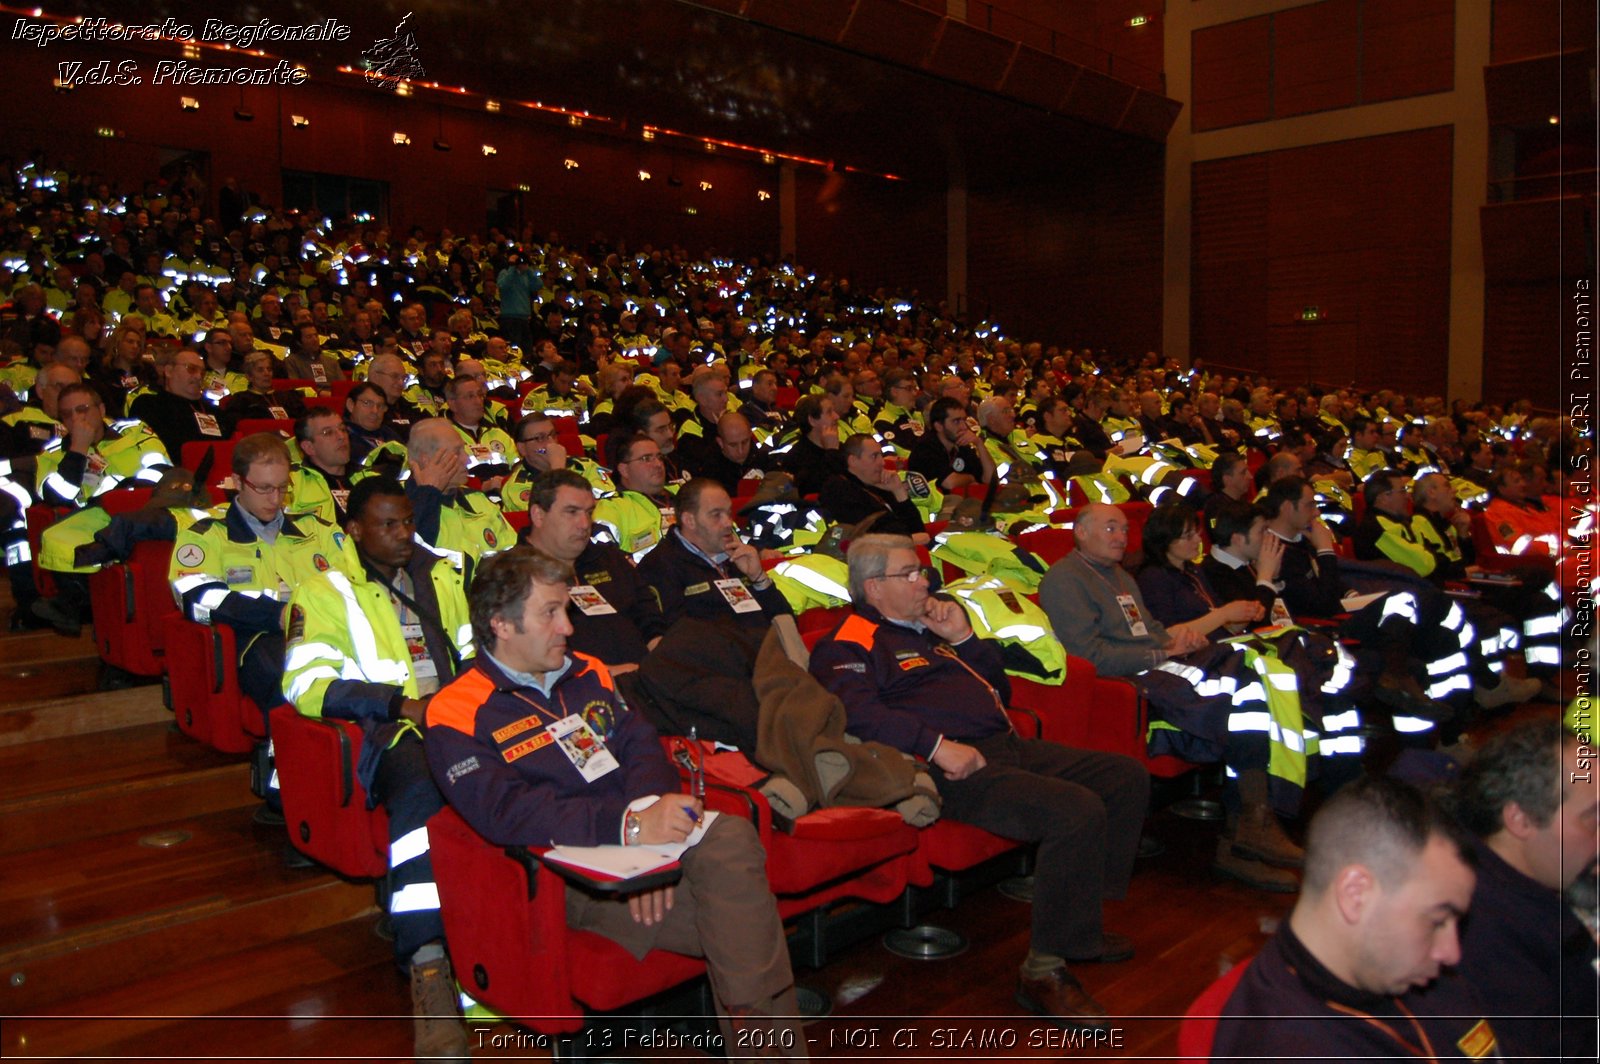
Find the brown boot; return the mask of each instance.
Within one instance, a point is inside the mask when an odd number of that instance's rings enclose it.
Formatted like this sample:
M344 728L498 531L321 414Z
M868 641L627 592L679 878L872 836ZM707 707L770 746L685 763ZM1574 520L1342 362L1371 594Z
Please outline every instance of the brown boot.
M414 1018L414 1057L418 1063L446 1060L470 1059L470 1048L461 1016L454 977L447 955L424 962L414 962L411 967L411 990Z
M1241 856L1235 850L1233 840L1224 835L1219 838L1212 870L1218 874L1238 881L1255 889L1276 893L1297 893L1300 883L1293 874Z
M1267 776L1261 769L1240 772L1237 782L1242 806L1233 841L1233 851L1239 855L1279 868L1300 869L1304 862L1304 851L1286 835L1267 801Z

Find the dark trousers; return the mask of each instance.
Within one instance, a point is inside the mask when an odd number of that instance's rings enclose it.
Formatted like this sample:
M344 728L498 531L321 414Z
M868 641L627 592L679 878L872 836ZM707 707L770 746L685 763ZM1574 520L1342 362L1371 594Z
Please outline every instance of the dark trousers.
M985 757L987 766L964 780L950 780L936 767L930 768L943 801L943 815L1018 841L1038 843L1031 943L1034 950L1060 957L1089 957L1101 950L1101 900L1124 897L1130 879L1149 800L1149 775L1141 763L1122 755L1074 749L1044 740L1024 740L1011 732L972 743Z
M416 734L408 730L380 757L374 782L373 797L384 805L389 817L390 864L387 877L390 916L397 960L405 968L418 948L444 936L426 826L428 820L444 806L442 796L434 783L424 755L424 746Z
M256 748L262 798L271 810L282 812L281 796L270 734L270 711L286 701L282 689L285 642L284 636L279 632L253 633L236 631L236 639L247 642L238 661L237 677L240 691L253 701L262 714L263 730L268 737L263 759L260 746Z

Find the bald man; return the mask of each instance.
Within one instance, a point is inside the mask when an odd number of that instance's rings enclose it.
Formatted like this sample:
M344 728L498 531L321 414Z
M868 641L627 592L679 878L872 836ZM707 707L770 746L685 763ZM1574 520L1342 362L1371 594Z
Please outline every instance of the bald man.
M1239 647L1210 643L1199 629L1182 624L1165 627L1150 613L1132 576L1122 566L1128 543L1128 521L1115 505L1091 504L1081 508L1074 525L1076 549L1052 565L1040 584L1039 601L1067 652L1088 659L1102 675L1128 678L1150 701L1153 713L1170 726L1152 730L1148 743L1151 756L1170 753L1192 761L1225 761L1231 773L1225 797L1230 820L1218 847L1215 870L1261 890L1289 893L1296 889L1294 877L1282 869L1299 867L1303 852L1284 833L1273 808L1291 815L1297 811L1307 763L1301 733L1286 742L1267 702L1264 690ZM1299 768L1298 779L1283 767L1290 760Z
M708 477L717 481L732 495L736 494L739 482L746 478L761 478L768 469L768 455L756 447L752 426L746 416L736 412L726 412L717 419L713 440L684 459L685 468L691 476Z
M404 486L414 508L416 534L431 547L459 562L472 564L485 555L509 548L515 541L515 534L500 511L482 492L467 487L468 451L466 442L447 418L421 420L412 430L408 443L408 461L411 473Z
M203 400L205 361L199 353L191 349L184 349L177 354L167 375L164 392L140 396L130 407L130 416L145 423L159 436L168 454L181 464L183 444L194 441L222 441L231 434L231 418Z

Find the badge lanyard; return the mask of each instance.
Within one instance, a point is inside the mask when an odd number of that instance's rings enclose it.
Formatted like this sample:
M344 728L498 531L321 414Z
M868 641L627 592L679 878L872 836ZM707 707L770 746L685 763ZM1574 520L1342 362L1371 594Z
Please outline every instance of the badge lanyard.
M404 605L424 620L433 624L444 636L445 647L452 670L452 676L460 672L460 659L449 633L437 613L426 610L412 597L390 583L369 565L364 565L369 576L373 577L395 596Z

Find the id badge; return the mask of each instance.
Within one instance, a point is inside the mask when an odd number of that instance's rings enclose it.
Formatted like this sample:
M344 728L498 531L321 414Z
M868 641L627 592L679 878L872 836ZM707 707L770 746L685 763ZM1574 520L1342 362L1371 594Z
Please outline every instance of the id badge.
M325 367L320 363L311 363L310 368L312 378L315 383L324 384L328 382L328 375Z
M428 651L422 626L418 623L402 625L402 633L412 665L413 676L418 680L437 678L437 669Z
M1270 612L1270 621L1275 626L1285 626L1293 624L1293 618L1281 599L1275 597Z
M202 412L196 411L194 415L199 429L202 435L220 437L222 435L219 424L215 416Z
M735 613L760 612L761 606L741 579L725 578L713 582Z
M1127 623L1131 634L1137 637L1144 637L1148 635L1148 629L1143 619L1137 604L1133 596L1128 594L1120 594L1115 597Z
M331 490L331 495L339 511L345 511L348 506L350 491L351 490L336 488Z
M488 462L492 460L492 453L487 445L476 444L470 448L473 464L480 464Z
M269 406L269 412L274 420L288 420L288 415L285 409L281 406Z
M578 715L572 714L548 726L547 732L586 782L592 782L617 769L618 763L601 738Z
M617 612L592 585L582 584L569 588L570 601L587 616L596 616L613 615Z

